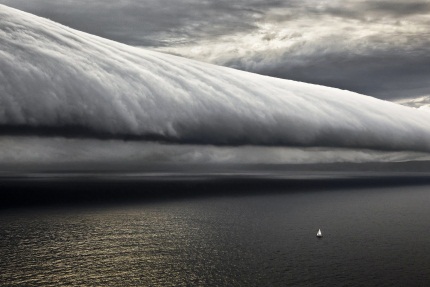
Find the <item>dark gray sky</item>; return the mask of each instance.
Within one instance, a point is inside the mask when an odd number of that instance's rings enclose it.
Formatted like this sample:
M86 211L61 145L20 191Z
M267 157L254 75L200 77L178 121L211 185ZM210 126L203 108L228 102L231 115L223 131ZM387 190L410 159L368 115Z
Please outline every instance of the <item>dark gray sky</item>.
M383 0L219 0L64 0L0 0L0 3L51 19L76 29L132 45L146 47L187 57L267 75L342 88L386 99L410 98L430 95L430 0L417 1Z

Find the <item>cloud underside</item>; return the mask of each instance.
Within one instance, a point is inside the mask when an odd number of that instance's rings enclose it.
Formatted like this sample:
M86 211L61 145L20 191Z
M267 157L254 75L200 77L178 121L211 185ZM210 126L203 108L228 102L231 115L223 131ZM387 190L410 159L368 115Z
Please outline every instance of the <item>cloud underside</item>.
M100 136L112 139L130 137L139 141L136 145L144 145L146 140L155 140L173 143L175 148L161 144L141 147L149 153L141 157L146 159L164 152L181 162L181 154L189 161L195 153L200 161L246 161L265 162L294 160L294 155L310 147L326 147L332 157L339 148L350 148L352 158L360 154L360 149L407 150L414 152L430 152L430 115L428 111L411 108L342 90L263 76L124 45L74 30L45 19L0 5L0 130L3 134L24 132L24 140L29 138L29 132L33 135L48 133L47 140L71 131L83 138L96 138ZM30 154L23 148L13 154L31 158L31 153L38 155L37 146L49 149L50 143L28 145ZM316 160L324 161L324 153L310 153ZM101 148L101 153L115 153L121 148L113 147L105 151ZM376 152L366 152L376 158L388 158ZM14 145L10 144L2 149L5 156ZM97 152L91 144L91 152L83 153L83 158ZM80 142L71 140L79 151ZM132 143L124 144L125 154ZM57 154L59 145L55 145L52 154ZM339 159L352 159L344 153ZM73 153L65 153L69 157L74 157ZM140 146L132 149L136 153ZM313 157L305 155L308 161Z
M21 166L37 164L43 166L51 164L61 164L67 166L73 164L107 164L121 167L134 166L149 167L155 164L205 164L209 165L226 164L252 165L257 164L304 164L349 162L353 163L384 162L424 161L430 160L430 154L426 153L403 151L394 151L390 152L358 149L314 147L307 148L299 147L263 147L259 146L225 147L204 145L162 144L153 142L83 139L69 139L58 137L43 138L39 137L18 137L2 136L0 140L0 166L17 164Z
M131 45L146 47L187 57L267 75L346 89L385 99L411 98L430 94L428 79L430 75L430 0L403 1L399 0L334 0L330 1L298 0L281 1L245 0L234 1L220 0L150 0L146 1L80 0L74 1L28 0L0 0L0 2L52 19L74 28Z

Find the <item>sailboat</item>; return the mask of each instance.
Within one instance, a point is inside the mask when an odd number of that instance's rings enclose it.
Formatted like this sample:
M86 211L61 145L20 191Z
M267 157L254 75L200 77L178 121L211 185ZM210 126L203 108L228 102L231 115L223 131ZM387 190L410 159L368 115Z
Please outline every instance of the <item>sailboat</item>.
M320 229L319 229L316 236L319 238L323 237L322 236L322 233Z

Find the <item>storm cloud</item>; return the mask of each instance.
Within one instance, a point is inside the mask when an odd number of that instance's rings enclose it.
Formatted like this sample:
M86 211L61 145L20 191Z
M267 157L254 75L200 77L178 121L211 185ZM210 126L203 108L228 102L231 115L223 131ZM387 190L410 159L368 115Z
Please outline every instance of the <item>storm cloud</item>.
M272 1L252 0L228 1L224 0L124 1L77 0L73 1L34 0L0 0L0 2L59 22L74 28L131 45L146 47L191 58L267 75L346 89L385 99L413 98L430 95L429 79L430 75L430 1L370 0L323 1L309 0Z
M76 127L86 131L86 135L106 134L113 138L121 138L125 135L143 140L156 139L171 143L228 146L246 145L269 146L319 146L364 149L430 151L430 113L423 109L415 109L342 90L264 76L125 45L71 29L46 19L0 5L0 125L9 129L26 127L40 130L51 128L61 132L70 127Z

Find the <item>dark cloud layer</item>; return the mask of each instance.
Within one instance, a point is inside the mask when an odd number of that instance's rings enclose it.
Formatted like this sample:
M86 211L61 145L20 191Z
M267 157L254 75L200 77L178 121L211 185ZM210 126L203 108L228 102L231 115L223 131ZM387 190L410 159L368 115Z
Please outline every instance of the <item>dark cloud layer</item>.
M222 64L240 69L243 69L271 76L336 87L343 89L352 90L363 94L372 95L384 99L394 99L400 97L415 97L430 94L429 78L430 74L430 55L412 55L398 51L383 51L367 55L350 55L346 52L331 53L316 55L309 55L304 58L297 56L282 55L276 63L271 62L267 64L260 60L263 56L258 54L251 58L245 58L231 59L227 62Z
M268 75L337 87L363 93L385 99L395 99L430 95L429 79L430 75L430 6L430 1L368 0L323 1L311 0L270 1L258 0L178 0L174 1L162 0L137 1L89 0L63 1L45 0L0 0L4 4L42 16L80 30L132 45L148 47L166 52Z
M177 1L161 0L136 1L130 0L121 1L109 0L94 0L62 1L38 0L34 1L18 0L1 0L0 3L42 16L71 27L107 38L133 45L148 46L159 46L172 45L185 42L189 43L199 39L239 31L246 31L254 28L253 19L261 14L259 1L254 5L248 1L235 1L234 5L227 1L181 0ZM277 5L275 1L269 1L267 5Z
M400 19L404 17L416 15L421 15L430 13L430 3L427 1L412 1L402 2L397 0L357 1L350 1L352 0L341 3L337 1L333 1L333 4L323 7L320 9L313 9L314 12L324 14L350 19L351 18L359 19L363 20L368 19L368 20L373 19L374 20L381 17L396 18Z

